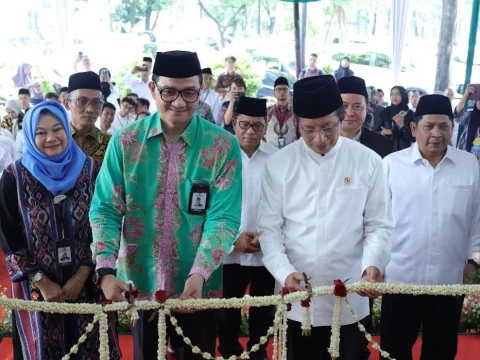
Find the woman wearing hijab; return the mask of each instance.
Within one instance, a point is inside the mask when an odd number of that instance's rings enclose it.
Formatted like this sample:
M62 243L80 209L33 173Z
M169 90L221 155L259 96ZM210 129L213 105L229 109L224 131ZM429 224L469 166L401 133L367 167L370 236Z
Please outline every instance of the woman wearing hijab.
M354 76L354 72L350 69L350 61L349 57L345 56L340 62L339 67L334 73L334 76L337 82L342 78L352 76Z
M26 115L23 131L25 144L23 158L7 167L0 181L0 208L1 228L4 235L2 246L7 266L12 282L12 296L17 299L33 300L53 302L94 303L98 294L92 280L93 264L90 247L92 239L88 213L100 164L97 160L87 157L72 139L66 111L60 103L48 101L35 106ZM93 319L93 315L55 314L14 310L14 313L23 353L27 359L44 360L56 360L62 358L78 340ZM77 354L72 359L90 360L99 359L99 339L97 326L89 335ZM109 326L110 359L121 359L114 326ZM70 255L68 260L59 256L65 252Z
M458 142L458 148L474 154L480 162L480 100L475 101L475 104L472 111L466 111L466 102L470 96L476 93L476 89L473 85L469 84L466 89L464 94L454 110L454 119L455 123L465 126Z
M33 105L37 105L45 101L46 101L43 91L43 87L41 83L36 82L33 84L32 93L31 102Z
M7 114L3 118L1 122L1 127L6 130L10 132L15 139L22 127L24 115L21 109L21 105L19 101L13 99L7 101L5 106Z
M408 104L409 101L406 89L400 86L396 86L392 88L390 93L391 105L386 107L380 114L380 117L382 121L381 134L390 138L395 141L396 141L398 150L401 150L410 147L415 140L411 133L410 124L414 117L414 112L409 109Z
M33 84L33 77L31 71L32 67L29 63L24 63L19 66L19 67L15 76L12 77L13 83L15 88L22 88L31 89L31 88Z

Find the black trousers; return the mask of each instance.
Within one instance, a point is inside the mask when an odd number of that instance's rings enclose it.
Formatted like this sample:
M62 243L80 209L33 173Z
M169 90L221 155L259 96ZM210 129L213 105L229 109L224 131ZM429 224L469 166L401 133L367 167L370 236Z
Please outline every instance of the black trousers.
M23 355L21 342L18 330L16 323L15 310L12 310L11 317L12 315L12 335L13 355L13 359L16 360L23 360Z
M248 286L250 283L250 296L269 296L274 294L275 280L265 267L242 266L238 264L228 264L223 267L224 298L239 298L243 297ZM227 358L233 355L238 356L243 352L243 348L239 341L241 318L241 309L222 309L219 325L219 350L223 357ZM259 343L260 337L265 336L269 328L273 323L274 309L271 305L267 307L251 307L249 310L249 340L247 344L247 350L251 349L255 344ZM249 356L253 360L266 358L266 344L261 347L259 351Z
M421 324L423 323L423 332L421 354L421 360L454 360L457 350L458 331L464 296L433 296L423 295L419 296L409 295L383 295L382 300L381 323L381 348L389 353L391 357L397 360L412 360L412 349L417 339Z
M327 360L331 359L328 349L330 345L331 331L331 326L312 327L312 331L310 336L302 336L301 323L293 320L288 320L287 339L287 360ZM363 333L361 333L356 323L349 325L341 326L340 333L340 360L361 360L364 349Z
M216 338L217 310L205 310L189 314L171 313L178 320L178 324L182 329L185 337L189 337L194 346L198 346L203 351L215 355ZM140 318L132 329L132 334L134 342L134 360L148 360L157 358L158 342L158 315L153 321L149 321L152 315L153 311L139 311ZM204 360L200 354L193 354L190 347L186 345L180 349L178 354L181 360ZM170 320L167 317L167 325Z

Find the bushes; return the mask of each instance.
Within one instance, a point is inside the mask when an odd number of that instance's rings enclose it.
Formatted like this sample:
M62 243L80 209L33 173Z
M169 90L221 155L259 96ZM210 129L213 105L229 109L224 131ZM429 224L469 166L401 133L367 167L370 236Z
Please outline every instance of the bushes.
M246 95L250 97L255 97L262 84L263 77L265 76L265 69L263 64L254 61L252 57L247 54L243 54L236 56L237 61L236 64L235 71L241 74L243 77L247 87ZM225 72L225 63L224 56L221 60L212 67L212 71L215 77L215 81L221 73Z

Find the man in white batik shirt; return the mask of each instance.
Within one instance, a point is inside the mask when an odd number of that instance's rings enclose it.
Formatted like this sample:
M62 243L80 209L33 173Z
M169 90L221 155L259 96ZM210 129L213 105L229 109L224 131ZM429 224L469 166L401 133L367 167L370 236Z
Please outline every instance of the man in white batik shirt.
M221 105L219 95L215 91L211 89L211 85L213 80L213 76L211 68L203 68L202 71L203 83L201 88L200 99L202 101L210 106L213 115L215 120L215 124L220 125L218 126L223 126L222 121L220 117L220 111Z
M242 164L242 212L241 223L238 236L224 264L223 271L223 289L225 298L242 298L250 284L250 296L269 296L274 294L275 280L262 263L262 256L257 229L257 218L261 187L261 176L265 163L278 149L262 140L265 133L267 109L266 100L247 97L241 97L233 121L236 136L241 146ZM219 350L224 358L242 355L243 348L239 341L241 321L241 309L225 309L219 325ZM248 350L260 342L260 338L266 334L273 321L273 307L251 307L249 311L249 341L246 346ZM266 344L261 346L259 350L250 355L251 360L267 360Z
M302 79L294 85L294 113L299 117L299 129L302 139L286 147L267 160L262 178L262 192L257 223L264 264L276 279L279 287L286 287L290 292L306 290L302 273L306 273L311 287L333 285L334 280L382 282L384 270L390 259L390 246L389 241L392 230L392 221L386 180L381 159L376 153L357 142L339 136L343 112L343 103L334 78L330 75ZM302 310L299 303L294 303L288 317L287 347L289 360L329 359L328 348L330 344L331 329L335 296L313 297L311 305L312 336L302 336ZM341 314L340 359L345 360L358 360L362 355L364 348L363 336L348 309L342 304ZM349 293L348 298L360 320L366 318L369 313L368 298ZM362 294L371 297L379 296L374 291Z
M391 241L391 261L385 271L386 282L419 285L439 285L462 284L466 276L478 269L478 264L473 260L475 252L480 251L480 174L478 161L473 154L449 146L453 129L453 116L450 100L442 95L424 95L419 100L411 127L416 142L409 148L386 157L384 161L391 198L394 223L394 229ZM431 359L454 360L457 350L458 331L464 296L383 295L382 302L381 331L381 347L397 360L412 359L412 349L417 339L420 326L423 323L422 350L421 359Z

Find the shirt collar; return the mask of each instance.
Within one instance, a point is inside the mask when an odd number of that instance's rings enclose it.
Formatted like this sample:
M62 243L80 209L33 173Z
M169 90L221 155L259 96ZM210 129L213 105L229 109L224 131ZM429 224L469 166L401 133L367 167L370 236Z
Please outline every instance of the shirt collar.
M87 136L90 136L94 138L95 139L97 139L98 135L101 130L99 130L95 125L87 134ZM72 136L76 134L76 130L70 122L70 124L71 132Z
M362 128L360 128L359 132L357 134L353 139L355 141L360 142L360 140L362 133Z
M333 157L339 150L344 140L342 136L339 136L337 142L333 148L327 153L322 156L322 155L317 153L308 146L303 138L301 140L306 151L314 160L320 161L325 159L325 160Z
M418 147L418 143L415 142L411 147L411 163L414 164L418 161L424 159L420 152ZM444 159L448 159L453 162L457 162L457 159L453 150L451 146L449 145L446 152L444 157L440 163L444 161Z
M198 115L194 114L189 124L185 130L180 136L182 139L188 146L193 147L197 136L197 131L199 124L200 119ZM163 133L162 128L160 114L161 113L157 112L150 116L149 122L147 126L147 139L150 139L152 137L161 135Z

